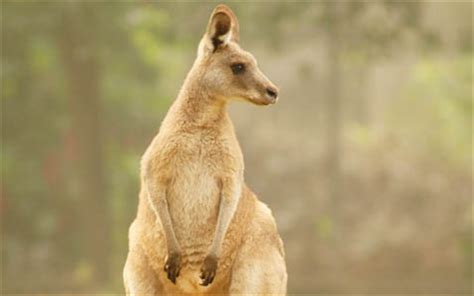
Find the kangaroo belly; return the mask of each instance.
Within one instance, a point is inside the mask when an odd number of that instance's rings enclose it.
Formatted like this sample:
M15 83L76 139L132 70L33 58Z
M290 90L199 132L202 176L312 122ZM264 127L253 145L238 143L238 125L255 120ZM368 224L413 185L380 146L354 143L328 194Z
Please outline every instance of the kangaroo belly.
M219 206L219 190L216 178L204 169L194 168L181 169L176 175L168 192L168 201L171 218L176 235L184 253L192 253L196 255L203 255L208 249L211 244L217 221Z

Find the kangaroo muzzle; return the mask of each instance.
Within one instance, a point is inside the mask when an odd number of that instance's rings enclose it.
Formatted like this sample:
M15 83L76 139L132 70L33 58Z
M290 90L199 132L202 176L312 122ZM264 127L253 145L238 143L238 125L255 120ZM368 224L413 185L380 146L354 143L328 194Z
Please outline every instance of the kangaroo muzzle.
M270 104L273 104L277 102L278 98L278 90L274 87L267 87L265 97L266 95L267 100L269 100Z

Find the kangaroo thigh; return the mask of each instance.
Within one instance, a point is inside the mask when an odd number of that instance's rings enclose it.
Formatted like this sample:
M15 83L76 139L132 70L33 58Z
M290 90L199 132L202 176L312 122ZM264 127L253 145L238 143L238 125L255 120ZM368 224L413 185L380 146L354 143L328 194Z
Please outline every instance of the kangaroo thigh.
M163 293L162 288L157 276L153 269L148 264L146 256L139 250L135 249L131 249L128 254L123 274L126 293L128 295L158 295Z

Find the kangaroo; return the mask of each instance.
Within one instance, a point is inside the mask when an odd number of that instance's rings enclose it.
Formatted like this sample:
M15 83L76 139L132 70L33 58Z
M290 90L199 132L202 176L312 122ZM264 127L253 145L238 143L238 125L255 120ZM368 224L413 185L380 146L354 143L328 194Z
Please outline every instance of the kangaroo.
M283 245L271 212L244 183L244 165L242 153L227 111L228 102L235 100L246 101L258 105L268 105L277 102L278 90L258 68L255 58L239 46L239 25L235 14L226 5L218 5L212 13L206 31L199 45L196 59L175 101L172 105L162 123L159 132L143 155L141 163L141 186L137 216L129 229L129 251L124 270L124 282L127 295L188 294L286 294L287 277Z

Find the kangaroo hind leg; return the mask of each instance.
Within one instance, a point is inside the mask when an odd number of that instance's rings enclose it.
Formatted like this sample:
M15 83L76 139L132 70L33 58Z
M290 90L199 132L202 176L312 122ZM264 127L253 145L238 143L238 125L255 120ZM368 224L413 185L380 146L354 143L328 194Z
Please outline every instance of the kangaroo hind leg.
M141 295L152 296L162 294L163 290L161 285L155 272L149 265L146 257L139 248L134 248L129 251L123 273L126 295Z
M240 248L233 266L230 287L230 294L255 295L285 295L287 284L287 274L284 256L283 245L276 228L273 217L267 207L260 203L258 207L256 216L252 223L249 234L244 241Z

